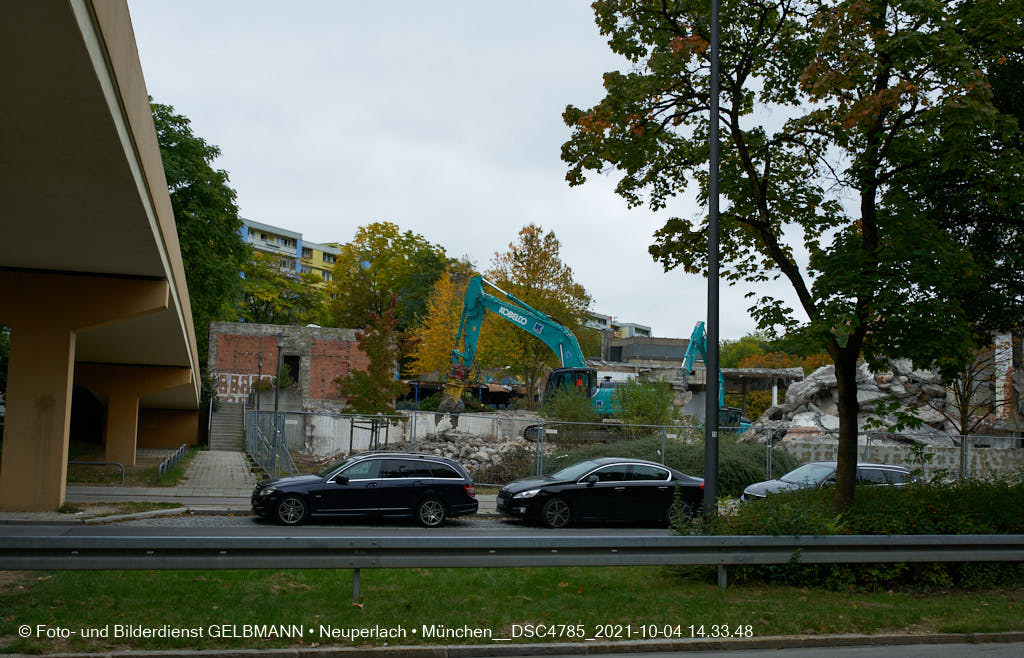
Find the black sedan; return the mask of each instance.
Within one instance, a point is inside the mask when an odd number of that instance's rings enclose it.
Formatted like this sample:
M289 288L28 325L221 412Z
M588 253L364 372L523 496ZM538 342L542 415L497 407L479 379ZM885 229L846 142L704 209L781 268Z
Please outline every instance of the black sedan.
M549 528L563 528L576 521L646 521L666 524L691 518L702 506L704 483L702 478L690 476L658 463L635 459L606 457L577 462L547 476L515 481L502 488L497 495L497 511L508 516L538 520Z
M365 453L335 464L317 474L293 476L260 482L254 488L251 500L252 509L258 515L275 519L284 525L297 525L314 516L400 518L411 518L424 527L436 527L442 525L446 518L477 513L478 507L474 484L463 466L454 460L432 455L413 453Z

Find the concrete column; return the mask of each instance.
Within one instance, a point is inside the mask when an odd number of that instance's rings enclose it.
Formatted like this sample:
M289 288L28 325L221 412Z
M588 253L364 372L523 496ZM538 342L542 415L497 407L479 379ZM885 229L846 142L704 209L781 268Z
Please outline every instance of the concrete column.
M159 281L10 270L0 272L0 323L11 328L11 342L7 402L0 480L0 511L45 511L58 509L64 502L66 476L71 393L77 332L167 309L169 299L169 287L167 281Z
M0 510L57 510L64 502L67 467L73 357L76 336L68 328L37 326L33 327L12 327L2 459L0 470Z
M106 461L117 462L127 466L136 464L136 454L140 397L192 382L191 371L185 368L177 368L91 364L81 364L76 368L75 382L108 399L106 425L104 432Z

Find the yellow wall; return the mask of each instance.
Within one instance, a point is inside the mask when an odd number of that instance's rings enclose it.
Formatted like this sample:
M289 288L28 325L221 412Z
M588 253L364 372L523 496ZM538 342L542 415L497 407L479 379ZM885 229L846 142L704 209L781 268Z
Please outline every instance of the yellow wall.
M184 443L194 446L197 442L199 421L198 411L171 410L167 409L139 409L138 448L178 448Z

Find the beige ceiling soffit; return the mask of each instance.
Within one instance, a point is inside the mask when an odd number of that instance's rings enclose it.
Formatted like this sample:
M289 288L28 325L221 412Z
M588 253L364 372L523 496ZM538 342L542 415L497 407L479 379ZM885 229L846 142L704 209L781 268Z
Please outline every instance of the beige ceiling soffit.
M106 45L98 26L92 1L87 0L70 0L70 6L79 25L87 51L95 69L114 124L127 157L127 161L145 209L149 226L159 247L160 259L170 285L170 291L191 363L198 369L198 358L193 341L189 339L189 326L184 317L185 304L178 294L178 286L174 284L174 271L169 260L168 249L159 226L156 209L157 205L152 196L135 137L126 118L127 114L108 55ZM183 288L187 290L187 284L182 282ZM198 382L195 386L198 396Z

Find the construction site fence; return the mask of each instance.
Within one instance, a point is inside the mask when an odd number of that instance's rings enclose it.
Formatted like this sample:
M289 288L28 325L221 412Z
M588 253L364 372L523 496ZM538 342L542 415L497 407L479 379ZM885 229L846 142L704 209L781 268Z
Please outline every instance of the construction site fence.
M290 454L302 454L325 462L372 450L407 450L450 457L461 461L479 482L500 484L515 476L550 473L578 459L597 456L631 456L663 463L672 443L704 444L704 428L698 425L643 425L612 422L580 423L548 420L529 415L491 414L461 414L456 417L425 411L408 411L393 415L366 415L286 410L245 409L246 444L252 458L272 477L297 472ZM1020 438L973 435L969 436L930 435L924 442L919 435L887 432L863 432L858 439L858 460L903 465L928 477L986 477L1024 474L1024 447ZM801 463L836 460L838 432L801 432L761 429L754 433L739 427L719 427L721 440L751 441L763 446L765 479L779 476L778 454L784 450Z

